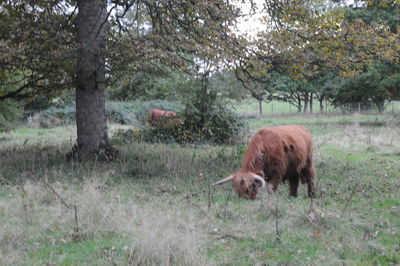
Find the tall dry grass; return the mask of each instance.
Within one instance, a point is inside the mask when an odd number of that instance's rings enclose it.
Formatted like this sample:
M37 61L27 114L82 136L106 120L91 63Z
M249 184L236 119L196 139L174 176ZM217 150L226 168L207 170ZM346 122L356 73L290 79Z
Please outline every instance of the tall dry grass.
M100 265L119 264L142 265L207 265L220 264L243 265L262 263L279 264L303 264L330 265L363 263L363 258L372 257L368 262L385 263L391 259L397 247L392 243L384 244L387 238L397 239L400 226L394 218L399 209L390 207L372 208L378 204L398 200L400 188L396 150L400 148L399 134L389 128L366 128L352 125L314 136L315 145L315 161L318 173L318 191L311 217L305 186L300 186L299 199L288 198L288 187L281 184L278 195L270 196L264 190L254 202L237 199L229 185L211 189L210 183L238 169L244 146L230 147L198 146L188 147L134 143L121 147L121 157L115 162L106 164L95 161L77 164L65 161L66 146L29 145L0 149L0 170L0 261L0 265L35 264L62 264L66 256L77 256L77 261ZM104 243L93 252L69 253L66 248L61 255L59 249L76 246L83 249L91 243ZM76 221L73 205L77 207L78 236L75 231ZM373 258L390 258L382 262ZM277 229L280 236L277 241Z
M208 226L195 210L189 208L183 203L171 196L162 198L152 197L150 201L139 200L143 195L138 191L126 189L120 186L112 187L103 184L104 177L97 178L89 177L84 183L77 185L67 185L57 182L51 184L52 188L57 192L58 196L43 182L26 182L21 188L13 187L14 192L8 199L1 202L2 222L0 233L0 248L1 253L0 264L7 265L30 263L27 254L50 242L50 249L59 242L68 243L100 239L107 235L113 235L127 243L126 250L129 258L125 262L134 265L204 265L204 257L201 255L207 247L207 236ZM74 209L66 206L59 197L69 205L77 207L79 236L73 233L76 225ZM49 256L46 263L55 263L57 259ZM114 244L110 241L110 247Z

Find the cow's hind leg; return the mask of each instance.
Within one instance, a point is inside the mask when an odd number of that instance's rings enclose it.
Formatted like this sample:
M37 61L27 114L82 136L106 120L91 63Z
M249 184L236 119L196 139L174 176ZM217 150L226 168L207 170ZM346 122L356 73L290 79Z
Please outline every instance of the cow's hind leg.
M289 196L297 197L298 194L297 194L300 178L299 174L294 174L288 178L290 190Z
M316 182L316 170L313 165L311 165L310 170L310 172L309 179L307 179L308 189L308 196L311 198L315 198Z
M303 177L307 183L308 187L308 196L311 198L315 198L315 190L316 184L315 186L316 180L316 169L315 169L311 160L308 160L307 164L309 165L301 171Z

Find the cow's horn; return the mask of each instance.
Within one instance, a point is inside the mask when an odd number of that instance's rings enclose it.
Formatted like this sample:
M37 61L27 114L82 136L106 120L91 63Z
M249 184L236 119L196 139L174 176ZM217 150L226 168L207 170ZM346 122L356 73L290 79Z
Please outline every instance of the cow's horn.
M224 184L225 183L232 180L234 177L235 176L231 175L227 177L223 179L222 179L219 181L213 184L214 185Z
M261 176L254 174L252 174L253 177L258 180L262 183L262 186L260 187L265 187L266 186L266 182Z

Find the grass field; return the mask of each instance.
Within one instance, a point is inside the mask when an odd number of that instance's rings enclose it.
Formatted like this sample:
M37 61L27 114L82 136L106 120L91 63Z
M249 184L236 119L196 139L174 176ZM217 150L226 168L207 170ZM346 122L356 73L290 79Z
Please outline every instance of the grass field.
M290 114L294 115L297 111L296 107L291 105L288 103L280 101L272 101L268 103L263 102L262 105L263 111L263 115L269 115L274 114L278 115L283 114ZM242 101L238 103L236 102L233 103L233 107L239 115L248 116L256 116L258 108L258 103L254 98L250 98ZM388 104L386 108L386 112L400 112L400 101L395 101ZM326 107L324 103L324 108L327 108L327 112L340 112L340 110L329 104ZM313 112L317 114L319 113L319 102L314 100L313 103Z
M269 196L264 190L254 202L238 199L229 185L212 188L211 183L237 170L246 145L226 146L192 145L188 146L137 143L119 144L120 157L112 163L93 161L81 163L65 162L65 154L75 140L74 126L37 130L22 128L12 133L0 135L0 265L252 265L282 264L299 265L399 265L400 259L400 128L398 115L386 115L312 116L285 115L246 120L251 133L262 127L294 123L303 124L312 132L314 140L314 158L317 170L318 186L314 210L310 213L310 201L306 196L305 186L300 186L299 198L289 198L287 185L280 185L278 194ZM110 126L111 133L118 126Z

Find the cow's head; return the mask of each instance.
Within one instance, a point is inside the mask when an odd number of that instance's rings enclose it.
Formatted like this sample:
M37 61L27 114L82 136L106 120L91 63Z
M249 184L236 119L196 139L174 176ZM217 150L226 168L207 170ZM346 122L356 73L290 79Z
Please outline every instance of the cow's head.
M254 200L258 193L258 189L267 185L266 181L262 177L251 172L238 172L231 175L213 184L216 185L223 184L229 181L233 181L233 187L236 192L238 196L246 199L250 199Z
M165 111L163 115L166 116L176 116L176 112L170 111Z

